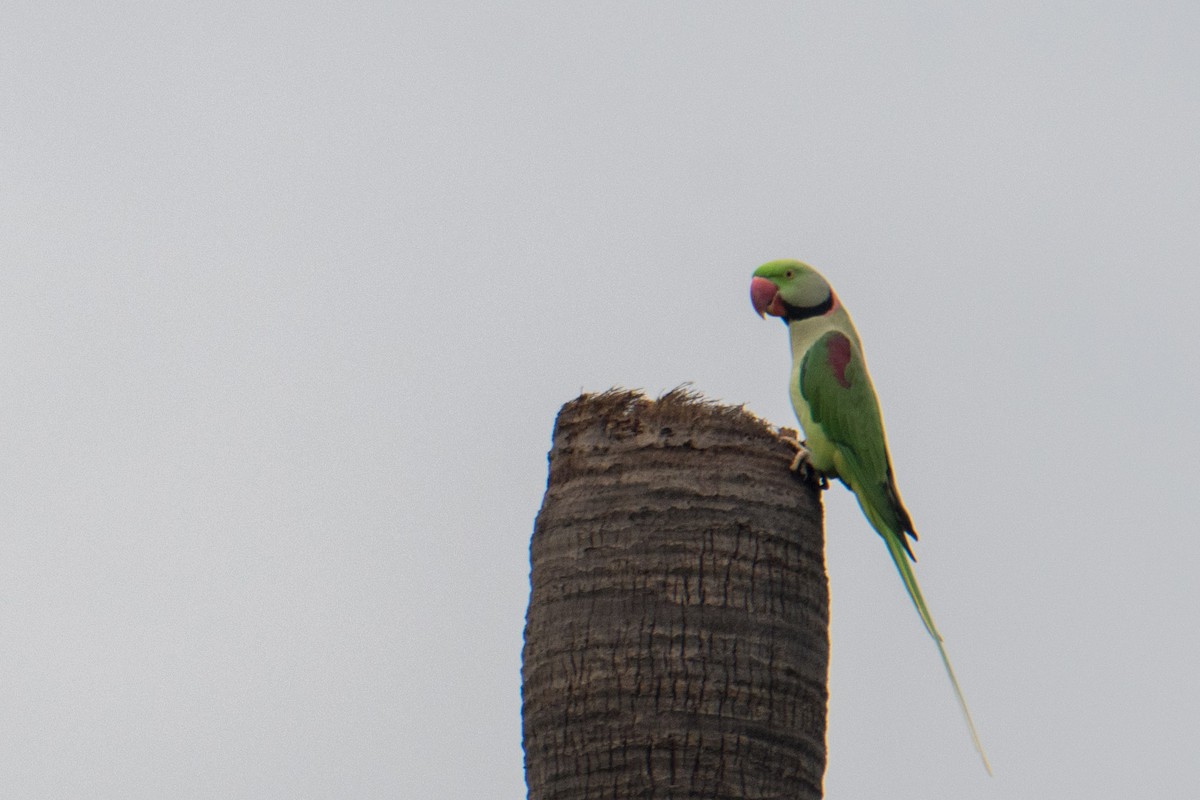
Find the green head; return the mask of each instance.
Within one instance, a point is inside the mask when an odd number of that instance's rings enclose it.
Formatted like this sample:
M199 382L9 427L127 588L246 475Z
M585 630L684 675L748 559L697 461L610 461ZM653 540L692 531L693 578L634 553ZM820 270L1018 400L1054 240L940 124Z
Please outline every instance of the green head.
M768 262L754 271L751 286L751 297L754 308L761 316L767 314L782 318L785 323L830 313L837 305L837 299L829 284L822 275L805 263L795 260L786 259Z

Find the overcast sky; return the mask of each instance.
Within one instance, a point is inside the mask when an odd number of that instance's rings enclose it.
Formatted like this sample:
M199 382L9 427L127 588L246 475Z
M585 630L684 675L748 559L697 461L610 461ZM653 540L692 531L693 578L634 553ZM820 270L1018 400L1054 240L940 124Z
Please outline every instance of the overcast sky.
M523 798L519 673L531 527L542 496L554 413L580 391L627 385L657 394L682 382L783 425L794 424L786 389L790 355L782 325L754 317L747 294L751 270L770 258L799 257L822 269L856 319L882 404L899 484L920 533L918 572L997 774L983 774L937 657L879 541L840 485L826 495L832 623L828 798L1109 798L1189 796L1200 780L1198 399L1200 395L1200 4L1178 3L572 3L8 3L0 16L0 357L5 375L0 443L0 783L12 798Z

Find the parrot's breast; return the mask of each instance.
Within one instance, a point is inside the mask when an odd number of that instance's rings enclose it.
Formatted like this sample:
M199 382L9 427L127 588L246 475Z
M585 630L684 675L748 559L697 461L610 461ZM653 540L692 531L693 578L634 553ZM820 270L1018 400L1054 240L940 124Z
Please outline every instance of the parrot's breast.
M829 439L820 425L813 420L810 407L801 392L801 371L805 356L820 338L831 331L840 331L857 344L857 334L846 312L839 306L829 315L789 323L789 330L793 360L789 384L790 398L799 423L803 429L807 448L810 452L812 465L828 477L840 477L839 464L842 456L838 445Z

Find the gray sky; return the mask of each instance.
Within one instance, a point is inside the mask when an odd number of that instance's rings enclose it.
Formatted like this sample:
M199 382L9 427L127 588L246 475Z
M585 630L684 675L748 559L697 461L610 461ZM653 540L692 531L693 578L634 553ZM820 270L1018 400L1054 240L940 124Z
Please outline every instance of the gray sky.
M833 605L828 798L1179 798L1195 791L1200 734L1197 452L1200 219L1200 5L1184 3L828 3L428 4L8 4L0 17L0 354L6 376L0 462L0 783L19 798L523 798L518 671L532 522L541 499L553 414L582 388L643 387L654 394L688 380L707 395L790 425L784 327L756 319L748 301L749 272L769 258L801 257L825 272L856 319L882 402L899 482L920 534L918 571L998 775L983 775L937 658L879 541L840 486L826 496Z

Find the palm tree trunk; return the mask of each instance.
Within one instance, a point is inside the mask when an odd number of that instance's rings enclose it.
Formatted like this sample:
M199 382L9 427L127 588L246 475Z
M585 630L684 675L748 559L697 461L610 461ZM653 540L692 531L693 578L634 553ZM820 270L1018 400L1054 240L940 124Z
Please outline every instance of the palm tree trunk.
M677 390L654 402L634 393L616 390L567 402L557 417L550 456L548 486L531 542L532 586L523 653L523 728L529 800L574 800L650 798L709 798L725 800L821 798L824 772L828 652L828 597L819 494L787 470L794 449L770 426L739 408L717 406Z

